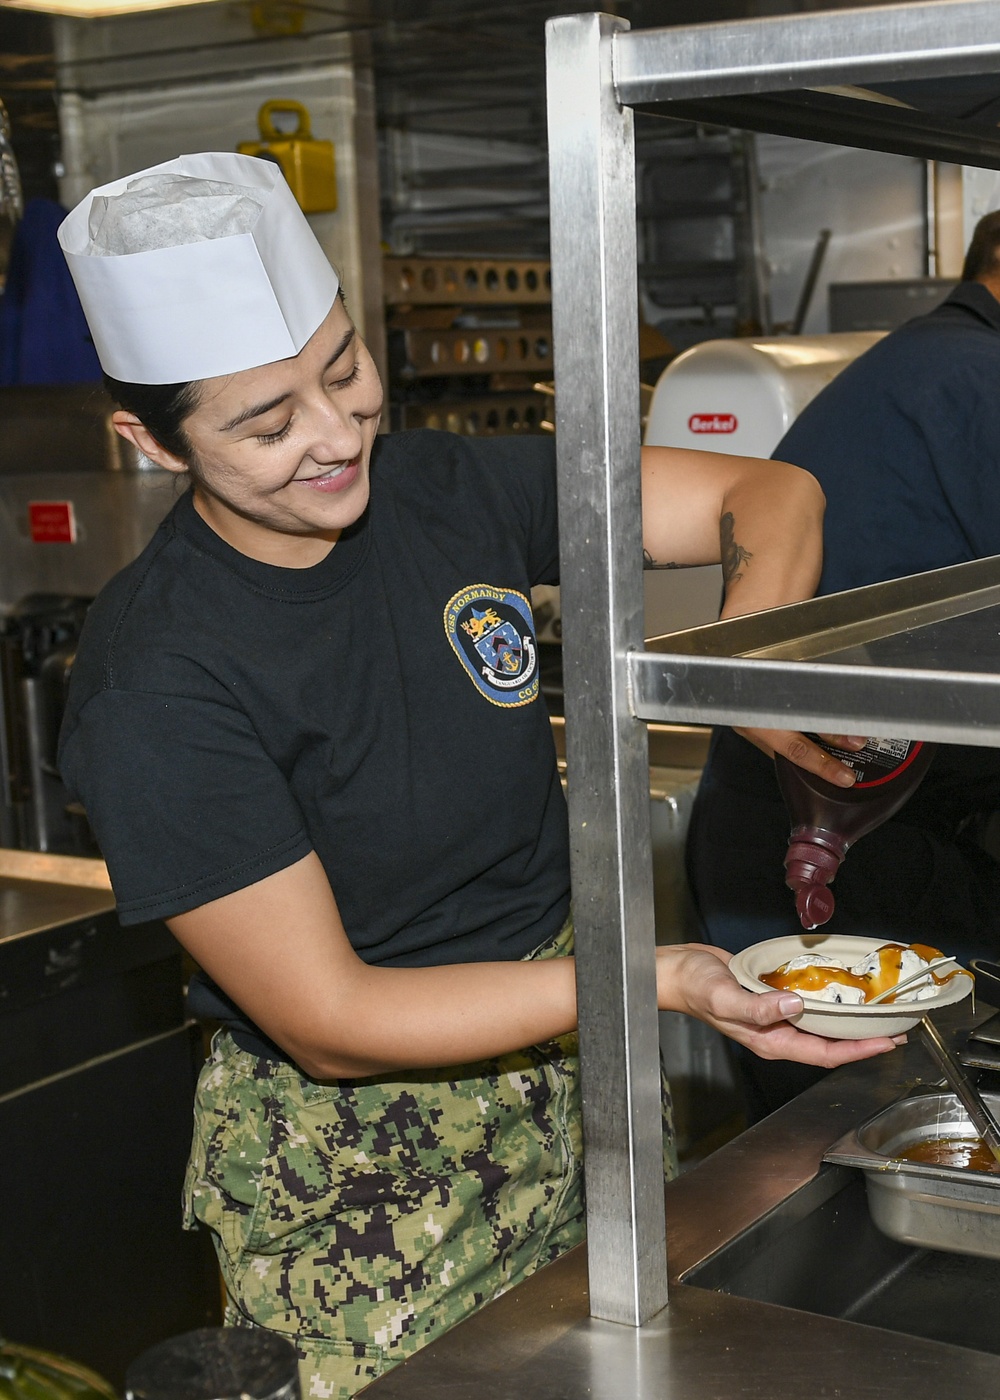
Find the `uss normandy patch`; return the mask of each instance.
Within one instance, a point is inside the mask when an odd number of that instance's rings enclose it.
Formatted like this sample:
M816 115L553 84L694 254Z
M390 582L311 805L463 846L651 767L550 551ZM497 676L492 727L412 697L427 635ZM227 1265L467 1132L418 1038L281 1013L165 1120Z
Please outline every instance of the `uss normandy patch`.
M485 584L474 584L463 589L451 598L444 611L445 629L453 649L480 692L492 703L503 706L520 706L533 702L539 691L538 655L529 600L522 593Z

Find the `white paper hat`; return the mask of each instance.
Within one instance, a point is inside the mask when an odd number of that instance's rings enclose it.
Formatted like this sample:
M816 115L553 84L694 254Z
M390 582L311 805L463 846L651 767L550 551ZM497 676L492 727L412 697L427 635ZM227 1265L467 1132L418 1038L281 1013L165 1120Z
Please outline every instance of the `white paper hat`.
M276 163L231 153L205 153L180 157L94 189L63 221L58 235L86 315L102 367L111 377L128 383L171 384L229 374L296 355L331 310L340 283ZM129 232L122 236L123 221L114 219L115 198L131 189L130 206L141 206ZM143 198L158 185L161 176L162 195Z

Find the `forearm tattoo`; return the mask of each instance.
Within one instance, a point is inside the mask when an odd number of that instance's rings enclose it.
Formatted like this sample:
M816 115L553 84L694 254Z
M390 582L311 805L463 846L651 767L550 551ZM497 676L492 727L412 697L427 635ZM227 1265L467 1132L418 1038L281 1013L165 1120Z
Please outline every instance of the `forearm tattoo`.
M727 587L732 583L743 578L742 567L752 559L753 555L736 541L734 535L735 522L732 512L727 512L720 519L721 560L724 582Z
M655 560L647 549L643 548L643 565L644 569L676 569L682 567L677 562L663 562Z

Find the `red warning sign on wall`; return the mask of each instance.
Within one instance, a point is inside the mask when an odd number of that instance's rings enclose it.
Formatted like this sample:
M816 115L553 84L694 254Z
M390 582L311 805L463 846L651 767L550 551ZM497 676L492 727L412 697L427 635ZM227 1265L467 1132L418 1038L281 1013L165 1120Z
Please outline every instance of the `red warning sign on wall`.
M74 508L72 501L34 501L28 503L29 531L31 540L36 543L76 543L76 528Z

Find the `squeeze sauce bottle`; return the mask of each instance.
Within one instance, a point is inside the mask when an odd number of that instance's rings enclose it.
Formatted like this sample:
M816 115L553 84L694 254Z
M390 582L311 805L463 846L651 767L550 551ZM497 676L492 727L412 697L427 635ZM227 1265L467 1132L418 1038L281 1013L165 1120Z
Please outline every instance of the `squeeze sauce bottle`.
M778 782L792 822L785 862L787 886L795 892L796 911L804 928L811 929L830 920L836 902L828 887L851 845L897 812L918 786L933 757L936 745L902 739L869 738L862 750L851 752L809 736L815 742L858 774L853 787L840 788L799 767L782 756L774 755Z

